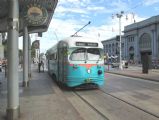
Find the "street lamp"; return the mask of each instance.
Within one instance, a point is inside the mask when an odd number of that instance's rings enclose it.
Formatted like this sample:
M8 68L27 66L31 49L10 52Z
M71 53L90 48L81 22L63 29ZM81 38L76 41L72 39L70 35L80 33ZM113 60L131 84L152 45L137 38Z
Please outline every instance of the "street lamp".
M121 11L121 12L116 14L116 17L119 18L119 42L120 54L119 58L120 62L120 67L119 65L120 69L124 69L122 67L122 61L121 52L122 54L121 50L122 52L121 47L121 17L123 16L124 12L125 11ZM113 15L112 17L114 17Z
M53 29L53 32L56 38L57 42L59 41L58 37L55 31Z

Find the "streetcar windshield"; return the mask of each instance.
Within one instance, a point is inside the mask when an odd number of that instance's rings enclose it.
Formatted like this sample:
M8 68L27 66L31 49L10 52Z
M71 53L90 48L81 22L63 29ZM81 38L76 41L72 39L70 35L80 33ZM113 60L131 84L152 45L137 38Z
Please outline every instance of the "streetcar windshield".
M100 50L97 48L87 48L89 49L83 48L78 49L74 50L70 56L70 60L77 61L83 60L81 61L88 60L99 60L101 56L100 54Z
M98 48L88 48L87 51L87 60L99 60L100 58L100 52Z
M71 57L70 55L70 59L76 61L80 61L80 60L84 61L86 57L85 58L86 50L85 48L81 48L79 49L78 49L72 52Z

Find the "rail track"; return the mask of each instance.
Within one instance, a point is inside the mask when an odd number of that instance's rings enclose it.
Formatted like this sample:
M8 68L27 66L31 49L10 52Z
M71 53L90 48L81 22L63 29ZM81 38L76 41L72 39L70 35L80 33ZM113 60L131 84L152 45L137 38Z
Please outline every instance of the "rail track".
M73 93L77 96L83 101L91 108L96 112L102 117L105 119L103 120L108 120L110 119L96 108L94 107L96 106L91 105L86 99L79 94L77 93L79 92L73 91Z
M159 116L146 110L139 107L133 104L129 103L129 102L115 96L109 93L108 93L101 89L97 89L107 95L112 97L125 103L135 108L144 112L157 118L159 118Z
M105 91L101 89L96 89L96 90L101 92L108 96L112 97L113 98L126 104L130 106L143 112L147 114L148 115L152 116L158 119L159 117L159 116L154 113L151 112L138 106L131 103L116 96ZM86 99L86 98L79 94L78 89L77 90L73 89L70 90L69 88L69 91L72 91L74 94L75 95L79 98L84 102L97 113L105 120L110 120L110 118L109 118L103 113L99 110L98 109L95 105L93 105L89 102L90 101Z

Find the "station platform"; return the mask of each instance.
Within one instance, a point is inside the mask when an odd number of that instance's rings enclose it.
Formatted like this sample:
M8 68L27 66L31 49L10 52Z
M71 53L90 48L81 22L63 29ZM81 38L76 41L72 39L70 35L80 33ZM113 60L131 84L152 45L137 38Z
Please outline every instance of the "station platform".
M19 120L82 120L81 116L67 99L57 85L53 81L49 76L46 71L44 72L38 72L37 65L33 65L32 68L32 79L29 83L29 87L26 88L22 87L22 70L19 71L19 81L20 91L19 89L20 95L20 116ZM0 87L0 120L5 120L6 116L7 100L7 81L5 77L3 72L2 71L0 82L1 82Z

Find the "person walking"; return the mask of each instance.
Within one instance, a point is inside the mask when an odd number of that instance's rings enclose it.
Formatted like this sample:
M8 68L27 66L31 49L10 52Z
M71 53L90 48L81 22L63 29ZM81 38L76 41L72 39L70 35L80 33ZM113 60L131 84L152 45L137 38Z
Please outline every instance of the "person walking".
M43 73L44 71L44 63L41 59L41 65Z

